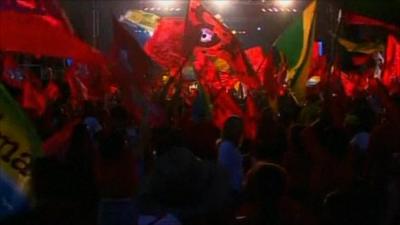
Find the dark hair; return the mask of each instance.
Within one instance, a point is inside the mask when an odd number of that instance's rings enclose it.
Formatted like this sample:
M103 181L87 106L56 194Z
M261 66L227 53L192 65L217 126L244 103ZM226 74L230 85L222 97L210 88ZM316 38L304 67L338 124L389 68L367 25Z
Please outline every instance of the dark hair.
M267 163L257 163L253 168L249 170L245 187L246 195L249 201L258 201L263 202L267 204L273 204L282 197L286 189L287 182L287 178L286 171L281 167L275 164Z
M245 194L247 201L254 203L259 207L258 211L251 220L255 223L252 224L280 224L279 203L283 196L286 190L287 182L287 176L285 170L281 167L275 164L265 163L259 163L250 170L247 175L247 181L245 187Z
M233 142L236 144L238 143L241 136L243 132L244 128L243 120L238 116L231 116L225 121L222 132L222 139L228 140Z

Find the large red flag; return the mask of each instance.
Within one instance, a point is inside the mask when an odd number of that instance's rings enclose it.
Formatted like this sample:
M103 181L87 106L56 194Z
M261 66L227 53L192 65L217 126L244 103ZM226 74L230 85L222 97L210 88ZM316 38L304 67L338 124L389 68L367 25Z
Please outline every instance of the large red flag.
M349 12L345 12L343 18L343 22L347 24L354 25L355 25L376 26L381 27L393 32L400 32L400 28L398 26L382 21L378 19L372 18L355 13Z
M217 128L222 129L225 122L228 118L234 115L238 116L242 118L244 122L244 133L246 138L253 140L256 138L257 132L257 124L260 118L260 113L252 97L248 96L246 100L246 106L244 111L241 108L229 94L225 91L221 91L213 103L213 121Z
M164 67L172 71L173 76L177 70L182 69L184 64L186 60L182 44L184 40L184 31L185 23L182 18L170 17L165 17L160 20L158 25L151 39L147 42L145 46L145 50L149 56L158 63Z
M259 85L257 77L248 62L245 54L242 50L239 42L231 31L209 11L204 8L199 0L191 0L189 3L185 28L184 53L193 53L196 58L198 53L208 55L206 56L224 60L229 64L230 68L229 75L236 76L249 87L255 87Z
M225 91L221 91L213 103L213 121L216 126L221 129L222 129L225 122L229 117L233 115L242 116L243 114L242 110L241 109L231 96Z
M72 32L66 21L62 17L62 12L54 0L6 0L0 2L0 50L7 51L21 52L41 56L41 55L59 57L71 57L79 60L88 61L95 61L104 60L102 56L95 50L88 45L77 38Z
M392 35L389 35L387 43L386 56L385 69L383 75L383 84L388 88L390 92L393 92L400 87L400 42L397 38Z

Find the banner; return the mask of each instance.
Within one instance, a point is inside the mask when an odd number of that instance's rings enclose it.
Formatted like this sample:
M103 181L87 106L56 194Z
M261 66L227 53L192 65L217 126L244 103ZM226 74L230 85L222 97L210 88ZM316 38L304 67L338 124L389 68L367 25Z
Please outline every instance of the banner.
M0 220L10 215L26 210L29 206L29 197L31 185L31 168L32 158L41 154L41 146L39 138L29 120L28 120L19 106L7 92L3 85L0 84L0 191Z

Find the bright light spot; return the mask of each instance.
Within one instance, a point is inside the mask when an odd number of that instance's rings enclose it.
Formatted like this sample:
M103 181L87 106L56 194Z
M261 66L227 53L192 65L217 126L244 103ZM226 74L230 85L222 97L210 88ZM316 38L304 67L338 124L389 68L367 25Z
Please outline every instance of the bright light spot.
M216 14L214 17L220 20L222 19L222 16L220 14Z
M230 2L229 0L214 0L213 2L216 6L217 7L220 9L221 9L225 8L229 6Z
M232 33L235 34L238 32L236 30L232 30Z
M168 7L174 5L176 2L172 0L164 0L156 2L159 4L156 4L164 7Z
M180 11L182 9L180 8L176 8L175 11Z
M292 5L294 3L293 0L277 0L276 3L278 5L283 7L287 7Z
M279 12L279 9L277 8L273 8L274 13L275 12Z
M293 12L297 12L297 9L292 9Z
M269 8L268 9L269 12L273 12L273 9Z
M257 30L260 31L261 31L262 28L261 27L257 27Z
M145 9L144 7L144 11L148 11L150 9L146 7Z
M150 7L150 11L154 11L154 10L153 6L151 9Z
M267 10L264 8L261 9L262 12L266 12Z

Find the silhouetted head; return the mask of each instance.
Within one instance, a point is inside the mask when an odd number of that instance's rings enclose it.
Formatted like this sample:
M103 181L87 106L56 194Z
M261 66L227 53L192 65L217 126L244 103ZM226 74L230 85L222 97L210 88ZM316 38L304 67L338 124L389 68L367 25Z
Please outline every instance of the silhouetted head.
M222 132L222 139L231 141L232 142L236 144L238 144L243 134L244 129L244 125L243 121L240 117L236 116L231 116L225 121Z
M247 199L251 202L257 202L255 203L265 204L269 205L277 203L280 198L284 195L286 188L287 182L287 178L286 171L281 167L275 164L267 163L258 163L251 169L249 171L246 176L245 187L245 191Z

